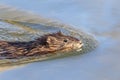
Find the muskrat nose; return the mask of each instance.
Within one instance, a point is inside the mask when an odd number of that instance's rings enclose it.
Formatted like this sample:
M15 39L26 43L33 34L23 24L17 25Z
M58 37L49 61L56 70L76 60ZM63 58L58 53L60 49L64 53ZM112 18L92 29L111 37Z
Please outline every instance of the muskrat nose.
M79 48L80 48L84 45L83 44L80 40L79 44Z
M83 45L82 41L80 41L78 42L80 46L84 46Z
M78 51L81 51L82 49L83 44L82 41L79 41L78 48L80 48L76 50Z
M80 44L82 44L82 41L79 41Z

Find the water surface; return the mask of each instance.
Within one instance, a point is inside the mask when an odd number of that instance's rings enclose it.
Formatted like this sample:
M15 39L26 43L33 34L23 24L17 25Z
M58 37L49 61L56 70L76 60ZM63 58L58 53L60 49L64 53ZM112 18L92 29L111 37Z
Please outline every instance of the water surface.
M118 0L65 0L40 0L36 1L32 0L26 0L22 1L14 0L11 1L7 0L1 0L0 3L3 4L9 5L35 13L45 17L60 21L64 23L72 25L73 27L81 29L87 33L92 35L99 41L99 45L97 49L87 54L58 59L40 62L33 63L25 66L23 67L17 68L10 70L5 71L0 73L0 79L3 80L12 80L10 79L19 80L38 80L42 79L47 80L94 80L120 80L120 53L120 24L120 7L119 5L120 1Z

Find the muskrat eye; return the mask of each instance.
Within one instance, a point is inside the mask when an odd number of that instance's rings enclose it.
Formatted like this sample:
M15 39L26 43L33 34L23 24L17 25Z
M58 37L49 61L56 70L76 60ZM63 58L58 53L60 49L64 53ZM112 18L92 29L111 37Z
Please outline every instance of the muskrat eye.
M64 39L64 42L68 42L68 40L66 39Z

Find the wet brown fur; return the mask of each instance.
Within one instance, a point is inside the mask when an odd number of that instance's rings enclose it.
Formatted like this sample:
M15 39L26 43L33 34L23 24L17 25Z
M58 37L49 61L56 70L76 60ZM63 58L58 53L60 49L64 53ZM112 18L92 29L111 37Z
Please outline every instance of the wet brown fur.
M79 41L78 39L73 37L64 35L60 32L56 32L58 33L47 34L38 38L33 41L25 42L14 42L0 41L0 57L11 58L16 58L26 56L40 55L49 53L53 53L57 51L59 51L63 49L63 50L66 48L60 48L63 47L62 44L64 44L65 40L68 39L72 41ZM60 40L64 40L63 42ZM60 44L61 46L59 46Z

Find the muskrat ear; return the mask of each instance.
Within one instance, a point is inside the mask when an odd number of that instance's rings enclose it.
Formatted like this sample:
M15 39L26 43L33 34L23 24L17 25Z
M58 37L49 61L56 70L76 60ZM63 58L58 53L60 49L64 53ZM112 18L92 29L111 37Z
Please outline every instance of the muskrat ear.
M59 35L63 35L61 31L58 31L57 34Z
M48 37L46 42L49 44L54 43L56 41L57 41L55 37L49 36Z

